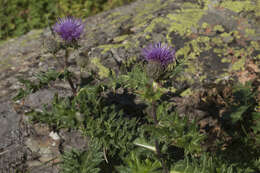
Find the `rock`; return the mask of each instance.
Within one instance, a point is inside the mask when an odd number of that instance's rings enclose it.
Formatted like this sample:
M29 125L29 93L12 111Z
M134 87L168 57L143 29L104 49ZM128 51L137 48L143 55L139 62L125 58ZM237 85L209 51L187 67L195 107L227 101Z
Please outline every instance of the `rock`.
M24 137L19 123L21 118L21 115L17 114L12 107L11 103L10 101L2 100L1 98L0 103L0 128L1 126L0 135L0 172L7 172L19 167L19 166L24 160L27 152L25 147L23 143Z
M49 165L39 165L41 166L37 166L29 167L31 168L27 171L30 171L30 173L59 173L59 170L57 165L53 166Z
M29 149L33 152L36 152L37 153L40 149L39 145L38 147L38 142L30 138L29 138L25 141L25 145L29 148L31 148Z
M83 136L82 135L80 132L76 131L68 131L64 129L65 130L61 130L59 135L61 136L64 142L62 144L63 150L66 151L71 151L71 149L86 150L88 145L87 144L88 140L87 137Z
M35 160L31 161L28 161L27 163L28 167L32 168L33 167L37 167L42 165L42 162Z
M87 18L84 38L80 40L81 48L71 54L69 61L72 65L71 70L78 75L88 77L88 70L91 69L96 71L100 78L106 78L110 69L119 74L119 63L124 61L141 59L141 49L147 45L158 42L165 42L176 48L176 56L178 60L186 60L184 68L171 82L175 90L180 91L183 98L187 98L207 84L216 84L225 79L230 79L236 73L243 69L247 61L254 60L256 66L260 66L259 45L260 39L259 16L253 13L259 6L253 5L249 12L247 8L238 8L237 3L244 3L240 1L200 0L200 2L191 0L139 0L128 5ZM24 144L24 131L20 134L21 130L19 126L19 114L13 110L10 100L19 86L16 76L22 76L26 79L33 79L33 74L50 68L60 70L61 66L52 55L43 50L43 41L51 37L51 33L49 29L42 30L34 30L23 36L5 41L0 46L0 124L2 128L0 132L0 153L4 153L0 160L0 170L10 168L10 163L19 163L23 161L23 155L28 152L23 150ZM57 168L49 165L37 166L37 164L53 159L59 154L59 145L66 150L73 148L82 149L87 148L86 140L78 132L62 130L61 133L56 132L49 136L52 130L36 127L33 131L42 138L32 133L26 140L25 144L40 155L39 162L26 162L33 167L28 169L32 172L57 172ZM66 84L61 82L54 85L54 89L43 89L27 97L24 103L26 107L41 110L44 103L49 105L55 92L61 95L71 95L70 87ZM193 111L196 104L183 100L183 105L179 105L180 112L186 109L186 113L203 117L205 112ZM60 51L56 54L59 60L63 59L64 52ZM126 107L135 102L124 102ZM57 133L62 139L56 138ZM118 98L123 98L119 93ZM11 146L10 150L7 146Z
M58 133L51 131L49 135L52 139L56 141L60 140L60 135L59 137Z
M33 124L34 133L27 137L25 141L25 145L34 153L34 155L38 156L37 159L41 164L40 165L43 165L51 161L53 163L51 164L58 162L60 158L60 153L59 148L61 143L61 139L59 138L58 134L53 132L53 131L50 132L49 126L45 125L35 124L34 126ZM29 165L33 164L32 160L27 163ZM38 165L34 165L37 166L39 166Z
M61 96L69 95L70 92L66 90L63 89L65 88L70 89L70 87L66 85L68 84L60 83L62 84L57 84L55 85L60 87L60 89L43 89L39 91L28 96L25 100L24 104L28 106L33 109L42 108L45 104L50 105L51 102L53 98L55 93L58 93L60 97Z

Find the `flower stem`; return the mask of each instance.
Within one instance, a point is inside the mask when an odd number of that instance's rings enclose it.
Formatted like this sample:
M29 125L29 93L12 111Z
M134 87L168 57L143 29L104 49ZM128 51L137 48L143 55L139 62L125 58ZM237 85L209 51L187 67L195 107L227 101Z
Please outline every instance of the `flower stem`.
M167 170L167 166L163 158L162 159L162 154L160 149L158 139L155 139L155 147L157 156L159 159L161 163L163 168L163 172L165 173L169 173L168 168ZM154 121L155 126L157 126L159 122L158 121L156 113L156 103L154 100L152 103L152 114Z
M57 60L58 64L62 69L63 65L60 61L58 57L57 58L56 54L53 54L54 58Z
M78 95L77 94L77 90L73 83L73 82L68 74L67 80L72 90L74 96ZM68 69L69 65L68 60L69 54L69 50L67 49L69 48L65 49L65 69L64 70Z

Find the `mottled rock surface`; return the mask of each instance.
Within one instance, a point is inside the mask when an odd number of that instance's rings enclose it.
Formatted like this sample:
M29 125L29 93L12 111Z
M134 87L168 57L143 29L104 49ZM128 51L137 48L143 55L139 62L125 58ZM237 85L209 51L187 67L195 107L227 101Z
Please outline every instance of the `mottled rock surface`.
M21 166L23 163L25 159L26 155L26 149L24 145L23 144L23 138L25 134L21 131L20 124L21 116L15 112L15 111L10 101L2 100L0 102L0 128L1 126L0 135L0 172L9 172L15 169L12 168L17 168Z
M81 42L82 47L77 51L73 52L69 60L75 73L79 74L82 66L81 72L84 72L84 68L91 68L96 70L101 78L108 76L109 68L118 73L117 61L133 61L140 58L141 49L152 42L166 42L175 47L178 60L185 60L185 68L172 82L174 86L173 90L183 90L180 96L185 97L190 95L208 84L216 84L222 81L231 79L244 83L249 80L259 78L260 42L260 2L255 0L235 1L203 0L199 1L191 0L138 0L137 2L86 19L86 33ZM22 76L28 79L33 79L33 73L45 70L49 68L60 70L60 66L53 57L42 48L43 41L51 36L49 29L32 31L24 36L3 42L0 46L0 124L2 128L0 132L0 169L11 169L12 165L24 163L27 158L34 158L26 149L31 147L27 140L40 142L32 132L26 139L19 121L24 112L15 111L10 100L17 89L21 86L15 77ZM25 103L26 107L40 108L43 103L48 103L52 96L56 91L68 93L68 86L61 83L53 90L44 90L29 97ZM34 170L42 171L36 167L43 165L42 161L31 159L26 163ZM56 169L44 165L43 172L50 172ZM62 135L65 139L70 138L67 132ZM45 138L49 136L50 131L46 131ZM69 148L69 144L65 142L65 148ZM63 52L58 53L62 56Z

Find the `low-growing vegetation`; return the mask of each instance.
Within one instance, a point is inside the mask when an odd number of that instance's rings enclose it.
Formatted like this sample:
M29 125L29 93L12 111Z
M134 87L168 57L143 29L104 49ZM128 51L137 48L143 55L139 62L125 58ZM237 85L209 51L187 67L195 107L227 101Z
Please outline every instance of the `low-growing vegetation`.
M54 50L48 50L55 55L59 51L64 51L64 68L60 71L49 71L36 75L37 80L33 81L20 79L25 87L19 91L14 100L19 100L43 88L51 87L50 83L60 80L68 82L71 89L71 95L66 97L56 94L50 107L46 105L44 111L32 110L27 114L33 123L46 123L53 129L57 131L63 128L78 130L89 139L89 146L87 150L74 150L64 153L62 158L61 171L65 173L109 173L113 172L118 173L248 173L260 172L260 113L258 109L259 101L256 94L258 85L257 81L252 81L245 84L239 84L231 80L214 86L209 86L194 97L201 110L207 112L217 120L214 127L203 126L201 120L196 117L182 115L178 113L176 103L170 98L179 96L181 92L177 90L171 90L173 78L183 69L183 59L176 59L174 49L166 44L158 44L147 47L143 52L143 59L138 59L133 63L123 62L119 64L121 71L117 73L110 69L107 79L100 79L94 71L89 70L89 80L83 79L76 82L73 73L69 69L68 57L70 50L78 49L78 35L82 34L80 28L82 23L74 18L66 18L57 23L54 33L61 36L62 41L52 40L58 48ZM67 26L74 31L68 30Z

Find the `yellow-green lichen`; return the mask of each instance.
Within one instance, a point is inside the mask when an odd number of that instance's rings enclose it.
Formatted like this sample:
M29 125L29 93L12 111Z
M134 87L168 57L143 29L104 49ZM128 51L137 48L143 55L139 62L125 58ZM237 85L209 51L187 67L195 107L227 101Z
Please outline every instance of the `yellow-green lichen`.
M193 51L190 55L191 58L195 58L200 55L201 52L208 50L211 48L209 44L209 38L207 37L197 37L199 38L190 41L189 43L192 45ZM200 44L203 44L203 46L200 46Z
M170 22L168 20L162 17L157 17L159 18L155 18L147 28L146 26L146 30L145 28L144 32L147 33L153 32L153 30L157 24L161 25L165 24L166 25Z
M246 34L245 35L246 37L253 36L256 34L254 29L252 29L246 28L245 31ZM260 10L260 9L259 8L259 10Z
M109 69L107 68L103 65L102 64L100 61L100 59L95 57L95 58L92 59L91 62L96 68L97 66L98 71L98 75L99 75L101 79L108 77L110 73L109 74Z
M187 68L184 69L185 72L191 74L196 74L198 70L197 69L195 64L193 64L195 63L190 61L190 62L186 64L188 65Z
M222 38L224 40L225 40L226 43L229 43L233 41L234 39L233 35L232 37L232 32L228 33L224 32L226 33L223 33L220 35L221 39L218 37L213 39L217 40L215 42L215 43L220 46L223 44Z
M137 11L137 16L136 14L133 18L134 24L135 26L140 24L143 23L145 22L143 21L148 21L146 20L154 16L148 14L152 14L154 10L158 10L162 5L163 4L156 2L158 3L147 3L143 6L141 6L136 9Z
M185 97L190 96L192 95L192 92L190 88L187 89L180 94L183 98L184 97L187 96Z
M257 5L252 2L251 0L237 1L231 1L226 0L221 3L221 7L223 7L231 10L238 13L244 11L250 11L257 10Z
M151 37L149 34L145 34L145 37L147 40L152 38Z
M203 65L198 62L197 59L203 51L207 51L211 49L212 48L210 45L210 41L209 37L204 36L200 36L195 39L185 43L184 47L180 48L176 53L176 57L179 58L183 57L185 60L185 67L184 71L186 74L190 74L188 76L184 77L179 76L177 80L180 81L186 81L190 83L194 83L196 79L201 81L207 77L206 75L202 75L203 69ZM200 75L195 75L199 78L195 79L192 77L195 74L199 74L200 72ZM191 48L192 46L192 50Z
M246 57L244 56L242 57L240 58L242 59L240 59L233 64L231 69L233 70L231 71L236 71L242 69L244 69L244 66L246 61Z
M169 33L173 31L177 32L178 34L182 36L189 35L191 32L191 27L198 28L198 21L200 20L204 13L204 11L200 9L184 9L186 10L182 10L181 13L175 13L169 14L168 13L167 18L171 20L173 22L170 22Z
M119 12L113 12L112 14L111 12L107 18L107 19L111 19L119 16L122 14Z
M215 48L214 47L213 52L217 54L221 54L223 51L223 49L221 48Z
M203 80L207 79L207 76L206 75L202 75L200 76L199 77L199 81L202 82L203 82Z
M190 52L190 47L187 43L186 45L178 50L175 55L176 55L177 59L178 58L182 56L186 57L184 58L188 57L188 53Z
M136 15L132 18L133 24L134 27L135 25L135 29L144 28L146 28L148 21L150 21L154 19L154 18L156 19L154 15L153 15L155 11L158 11L163 8L169 5L170 1L167 1L163 3L159 0L155 1L147 2L146 3L140 6L136 9ZM175 0L171 0L173 1Z
M130 36L128 35L120 35L122 36L115 37L113 40L116 42L121 42L125 40Z
M134 28L137 30L141 28L145 28L147 24L147 20L148 21L152 20L153 16L154 15L149 14L144 16L143 17L145 18L140 17L142 16L136 17L133 18L135 28L134 26Z
M172 87L171 86L168 90L173 93L174 93L178 90L176 88Z
M111 24L114 24L112 25L116 24L121 23L131 18L132 17L128 16L124 15L125 16L121 16L113 20L112 20Z
M251 41L250 43L255 50L259 50L260 49L260 45L255 41Z
M212 47L210 45L210 38L206 36L199 36L201 37L197 37L196 41L199 43L203 44L203 46L200 46L200 49L204 50L202 51L207 51L211 49Z
M210 25L207 23L203 22L201 27L204 29L208 28Z
M221 62L224 63L230 63L231 61L231 59L225 58L221 58Z
M193 8L199 9L200 7L200 5L198 4L193 3L189 2L184 2L181 7L182 10L189 9L195 9Z
M235 30L236 31L232 31L231 34L232 34L234 38L239 39L241 38L239 31Z
M216 31L224 32L224 28L220 25L216 25L216 27L215 25L213 30Z

